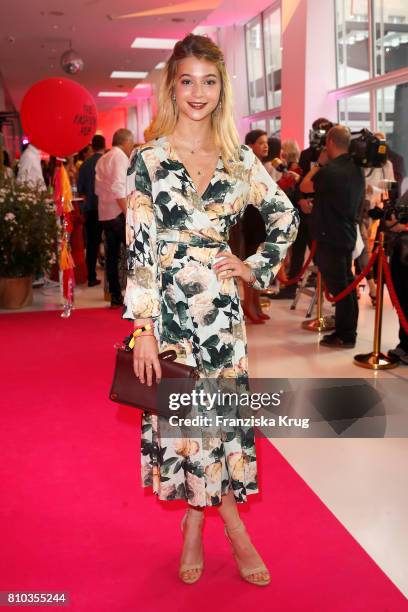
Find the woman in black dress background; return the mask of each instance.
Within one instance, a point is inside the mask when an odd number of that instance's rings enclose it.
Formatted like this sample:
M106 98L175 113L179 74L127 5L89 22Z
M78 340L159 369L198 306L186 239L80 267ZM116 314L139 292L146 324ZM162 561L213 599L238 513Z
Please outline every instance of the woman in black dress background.
M257 249L264 241L266 236L265 231L265 225L260 213L255 207L250 204L246 209L241 221L235 227L230 239L231 248L234 254L244 259L256 253ZM254 153L262 163L269 161L280 155L280 140L275 138L268 139L267 131L256 129L247 133L245 139L245 144L252 148ZM244 283L244 297L242 305L246 318L256 324L261 324L271 317L262 311L259 291Z

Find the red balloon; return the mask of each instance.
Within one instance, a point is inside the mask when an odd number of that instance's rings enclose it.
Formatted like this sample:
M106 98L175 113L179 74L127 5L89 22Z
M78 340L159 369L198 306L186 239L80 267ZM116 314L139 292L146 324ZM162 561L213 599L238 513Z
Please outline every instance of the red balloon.
M65 78L49 78L36 83L28 90L23 99L20 113L23 130L33 145L51 155L59 157L66 157L77 152L89 143L96 130L97 120L97 112L95 103L90 93L83 87L76 82Z

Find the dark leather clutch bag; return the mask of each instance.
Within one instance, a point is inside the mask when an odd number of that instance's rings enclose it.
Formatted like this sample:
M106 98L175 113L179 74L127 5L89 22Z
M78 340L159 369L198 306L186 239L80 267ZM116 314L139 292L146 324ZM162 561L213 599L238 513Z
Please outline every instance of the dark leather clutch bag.
M176 362L176 352L172 350L162 352L159 357L162 373L162 379L158 386L154 378L150 387L146 383L142 384L136 376L133 367L133 351L117 348L115 369L110 392L110 399L115 402L128 405L150 413L167 417L175 414L181 418L189 412L190 407L180 406L176 412L169 409L168 401L166 401L166 392L169 387L172 393L191 393L199 376L197 368Z

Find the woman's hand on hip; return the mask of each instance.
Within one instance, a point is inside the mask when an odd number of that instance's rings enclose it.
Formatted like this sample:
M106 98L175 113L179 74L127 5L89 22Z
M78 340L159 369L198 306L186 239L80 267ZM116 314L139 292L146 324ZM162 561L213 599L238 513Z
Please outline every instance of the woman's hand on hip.
M233 277L239 277L246 282L250 282L253 275L251 268L247 264L231 253L223 251L215 256L219 260L213 266L213 268L216 273L219 280L222 280Z
M152 386L153 372L155 373L156 381L160 383L161 377L161 368L158 356L158 346L156 338L152 335L143 335L143 334L136 339L133 351L133 360L134 372L142 384L146 381L148 386Z

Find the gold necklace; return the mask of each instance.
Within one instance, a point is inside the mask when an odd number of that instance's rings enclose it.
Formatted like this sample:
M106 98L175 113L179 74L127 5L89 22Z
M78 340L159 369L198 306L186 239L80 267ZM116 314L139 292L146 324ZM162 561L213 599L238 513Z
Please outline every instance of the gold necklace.
M187 145L187 146L189 150L190 154L194 155L199 149L196 145L194 149L189 145ZM201 170L198 169L194 171L196 172L197 176L201 176L202 173ZM198 147L201 147L202 145L202 143L199 143Z

